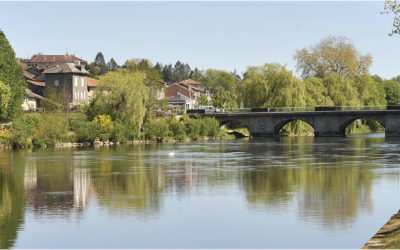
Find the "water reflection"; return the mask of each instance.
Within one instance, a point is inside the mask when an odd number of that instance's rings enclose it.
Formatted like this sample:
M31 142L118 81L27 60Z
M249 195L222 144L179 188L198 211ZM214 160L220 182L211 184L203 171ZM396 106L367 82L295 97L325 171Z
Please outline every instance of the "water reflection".
M149 218L156 220L163 212L167 201L177 199L185 206L185 201L193 197L210 197L223 194L245 198L249 211L261 214L284 214L295 209L298 219L316 224L330 230L352 226L360 212L371 213L374 206L371 196L375 180L383 180L395 181L399 179L398 171L387 172L381 170L397 168L396 160L400 155L400 148L398 142L386 142L384 137L358 137L324 139L307 137L265 140L239 141L216 143L199 143L132 145L105 148L81 149L65 149L25 150L0 153L0 248L11 248L24 219L25 210L44 221L54 218L72 218L83 220L90 206L98 207L108 215L128 216L132 215L138 218ZM175 159L168 156L171 149L175 149Z

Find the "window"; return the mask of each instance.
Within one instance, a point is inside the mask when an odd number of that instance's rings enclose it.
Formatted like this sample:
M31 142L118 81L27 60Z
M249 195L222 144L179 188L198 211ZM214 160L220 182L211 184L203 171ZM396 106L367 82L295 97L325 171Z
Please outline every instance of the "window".
M81 87L84 87L84 78L82 76L81 81Z
M54 83L55 86L59 86L59 80L55 80Z
M78 99L78 91L74 91L74 99Z
M74 79L75 87L79 86L78 85L78 78L76 76Z
M87 92L83 91L83 99L86 99L86 93Z

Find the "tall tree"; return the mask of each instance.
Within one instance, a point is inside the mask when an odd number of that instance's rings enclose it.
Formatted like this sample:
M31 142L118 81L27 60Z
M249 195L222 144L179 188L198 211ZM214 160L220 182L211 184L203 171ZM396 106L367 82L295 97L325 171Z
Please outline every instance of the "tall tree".
M94 62L95 66L101 67L100 68L100 73L101 75L106 73L107 71L107 66L103 55L102 52L98 52L95 58Z
M294 58L297 62L297 69L301 74L303 78L308 78L312 77L323 78L331 73L336 73L347 78L359 75L368 74L368 70L372 63L372 58L370 54L363 55L357 50L349 39L342 37L329 36L320 41L318 44L296 51Z
M118 65L112 57L109 62L107 64L107 70L110 71L115 71L118 67Z
M23 75L23 71L22 67L18 64L17 59L15 53L5 35L1 29L0 32L0 80L3 84L8 86L11 95L8 99L6 111L2 111L0 115L0 120L11 120L19 115L22 111L21 103L23 102L26 85L24 81Z
M93 119L97 115L105 114L111 116L113 120L119 119L130 127L136 137L139 136L146 110L146 105L148 98L148 87L145 85L146 77L145 73L132 71L127 69L117 69L119 70L110 72L105 76L101 77L94 96L91 101L88 110L88 116Z

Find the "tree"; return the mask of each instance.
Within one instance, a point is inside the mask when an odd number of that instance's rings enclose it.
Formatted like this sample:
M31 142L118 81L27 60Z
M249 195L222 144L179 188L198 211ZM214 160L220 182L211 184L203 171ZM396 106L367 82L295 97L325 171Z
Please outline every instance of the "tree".
M392 80L393 81L387 81L383 82L383 87L385 91L387 104L390 105L399 105L400 103L400 83L397 82Z
M91 119L98 115L110 115L113 120L120 120L133 130L133 132L136 137L140 135L141 128L146 111L146 105L148 98L148 89L145 84L146 78L146 74L142 72L136 72L126 69L119 69L115 71L110 72L105 76L101 77L94 96L91 100L87 113Z
M109 62L107 64L107 70L110 71L115 71L118 67L118 65L112 57Z
M107 71L107 66L105 62L104 56L103 56L102 52L98 52L96 56L94 61L94 65L100 67L100 72L99 74L101 75L106 73Z
M198 102L200 106L208 106L209 104L208 100L207 95L203 94L201 94L199 98Z
M0 81L8 87L4 87L1 89L9 89L10 95L7 102L7 109L0 112L1 114L0 119L5 120L11 120L16 117L22 112L22 108L21 104L23 103L26 85L23 76L23 71L22 67L18 64L16 56L14 51L8 41L4 33L0 29ZM4 102L2 105L6 104Z
M191 69L189 65L187 64L182 63L178 60L175 65L173 70L172 81L175 82L179 82L188 79L191 73Z
M238 91L245 106L246 107L299 107L306 105L305 91L305 87L303 82L294 76L282 66L278 64L265 64L264 66L254 67L256 66L250 67L248 69L244 74L244 80L239 84Z
M323 80L319 78L309 78L304 81L304 83L306 90L306 100L307 106L315 107L316 106L333 106L334 104L329 95L326 86L324 86Z
M239 105L238 104L237 98L222 88L219 88L213 98L213 105L218 108L226 110L237 110Z
M209 70L206 70L204 78L202 80L203 83L206 88L212 90L214 93L217 89L222 88L226 91L233 93L236 88L236 86L238 83L235 78L235 76L231 73L225 71L212 69L207 69Z
M310 46L308 49L304 48L300 50L296 51L294 58L297 62L297 69L301 74L303 78L308 78L312 77L323 78L330 73L336 73L344 77L349 78L354 76L368 74L368 70L372 63L372 58L369 54L361 55L359 51L357 51L352 42L348 39L344 37L339 37L329 36L314 46Z
M400 34L400 2L399 2L396 0L385 0L384 10L380 13L385 14L392 14L394 15L393 24L393 28L394 28L389 35L391 36L394 34Z
M7 85L3 83L0 80L0 120L4 120L7 118L7 114L8 106L11 96L11 91L9 85Z
M336 106L358 106L362 105L362 100L360 100L357 90L352 79L345 78L337 73L330 73L327 77L323 79L324 86L327 88L328 94Z

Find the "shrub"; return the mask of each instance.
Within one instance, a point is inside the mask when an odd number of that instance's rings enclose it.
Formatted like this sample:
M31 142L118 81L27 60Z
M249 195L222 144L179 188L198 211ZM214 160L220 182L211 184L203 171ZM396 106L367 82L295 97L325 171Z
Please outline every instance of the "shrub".
M14 146L17 147L28 147L32 145L31 139L34 134L35 134L38 127L39 121L40 120L38 115L23 115L14 121L12 125L12 141Z
M32 142L33 146L38 147L44 147L46 145L44 141L45 140L43 140L37 136L36 135L32 137Z
M187 136L186 134L184 125L180 122L175 119L176 118L172 118L168 120L169 126L169 130L172 134L173 137L178 140L184 140Z
M114 130L114 140L120 142L125 142L130 141L135 139L135 134L136 134L134 130L120 120L116 120L114 123L115 127Z
M88 122L76 121L72 123L72 129L75 133L76 140L79 142L92 142L97 139L100 138L101 131L101 125L94 121Z
M68 133L68 121L63 114L47 114L43 115L40 121L37 135L40 138L44 141L46 145L54 145L57 143L64 142L67 137Z
M111 116L107 115L98 115L94 118L94 122L98 123L100 125L101 129L100 139L103 141L109 140L110 139L114 137L114 131L115 133L114 126L114 125L112 121Z
M168 137L172 133L169 133L169 127L165 119L154 120L150 119L146 121L145 126L145 138L151 140L155 140L160 141Z
M201 122L198 121L194 119L188 119L184 121L183 122L185 127L185 131L188 136L192 139L195 140L199 138L200 138L201 134L202 126Z

